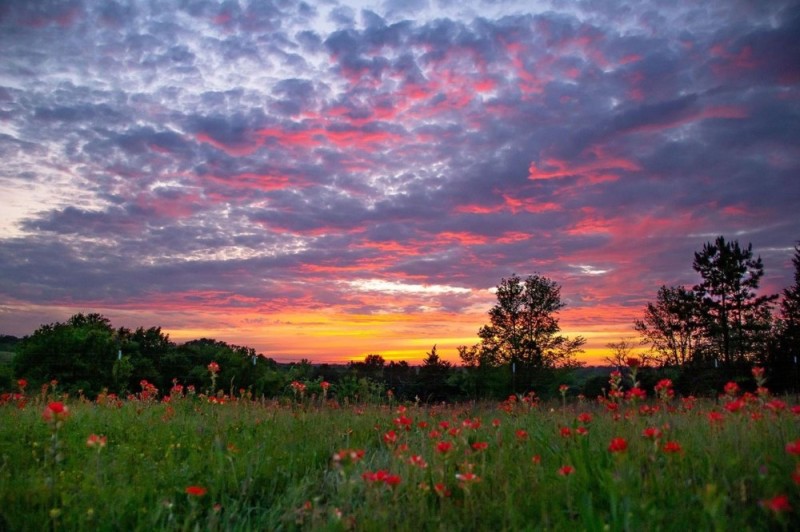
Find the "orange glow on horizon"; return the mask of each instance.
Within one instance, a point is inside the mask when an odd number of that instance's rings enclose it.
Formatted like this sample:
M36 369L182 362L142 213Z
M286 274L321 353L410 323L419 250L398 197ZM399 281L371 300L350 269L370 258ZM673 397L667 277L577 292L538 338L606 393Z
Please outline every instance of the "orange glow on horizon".
M438 312L406 314L354 315L320 312L318 313L284 314L257 318L258 324L242 323L234 327L169 329L169 335L175 341L181 342L203 337L211 337L236 344L255 348L257 352L281 362L289 362L307 359L314 363L344 363L363 360L367 355L378 354L388 362L405 360L412 365L421 364L428 352L436 345L437 351L443 360L459 365L458 347L475 345L478 341L477 330L486 323L485 313L457 314ZM562 335L572 338L579 335L585 338L584 352L577 359L589 365L607 365L606 359L611 353L606 344L625 338L638 346L638 338L630 327L609 328L607 323L571 325L562 321Z
M286 312L206 307L193 309L183 306L153 310L152 306L137 308L103 308L99 304L86 309L64 305L57 307L62 322L75 313L99 313L108 318L114 327L159 327L173 342L180 343L203 338L210 338L231 344L253 348L261 355L285 363L307 359L314 363L344 364L362 360L369 354L381 355L387 362L405 360L411 365L419 365L435 344L440 357L456 365L460 364L458 346L471 346L478 343L477 331L487 322L486 310L477 305L462 313L435 311L407 313L353 314L328 310ZM572 338L579 335L586 339L584 351L577 359L589 365L607 365L605 360L610 354L607 344L625 338L638 347L638 337L631 327L633 311L611 307L603 312L596 308L567 308L559 314L563 335ZM25 312L38 313L45 309L29 306ZM55 307L46 307L51 313Z

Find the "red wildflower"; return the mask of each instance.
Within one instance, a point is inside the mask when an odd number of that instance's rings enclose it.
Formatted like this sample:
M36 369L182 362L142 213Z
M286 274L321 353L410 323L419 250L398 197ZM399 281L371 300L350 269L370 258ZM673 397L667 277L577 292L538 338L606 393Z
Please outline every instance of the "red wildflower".
M411 430L412 423L413 423L411 419L403 415L402 415L394 419L394 423L397 427L402 428L408 431Z
M69 408L61 402L50 402L45 408L43 412L43 417L45 421L49 422L54 420L57 421L62 420L67 418L69 414Z
M387 474L384 479L384 483L392 488L396 486L401 483L401 478L399 475L393 474Z
M708 420L711 425L720 424L724 421L724 416L722 413L715 411L710 411L707 415Z
M578 421L584 424L588 424L592 422L592 415L589 413L584 412L584 413L579 414L577 417Z
M537 454L538 455L534 455L531 460L532 462L532 463L537 465L541 463L541 455Z
M391 430L386 433L385 433L383 437L383 441L388 444L391 445L395 444L397 441L397 435L395 431Z
M208 364L207 369L208 369L210 373L215 374L219 373L220 369L220 366L214 361L213 361Z
M519 440L523 440L527 439L528 435L526 431L522 429L518 429L515 433L517 439Z
M672 388L673 384L670 379L663 379L658 382L654 388L654 390L661 401L665 402L670 400L674 395L674 391Z
M763 367L756 366L752 368L752 374L756 382L759 387L763 386L766 380L765 375L765 371Z
M452 448L453 447L451 442L447 441L441 441L436 444L436 449L439 453L444 454L448 453Z
M478 418L470 419L468 418L463 421L462 425L466 428L472 429L475 430L479 429L481 425L481 420Z
M47 407L53 414L61 414L67 412L68 408L61 402L50 402Z
M761 500L760 503L762 507L777 514L792 511L792 509L787 495L781 494L783 495L778 495L770 499Z
M374 472L370 471L366 471L362 473L362 477L366 482L373 483L383 483L391 487L397 486L401 481L401 477L398 475L392 474L385 470L379 470Z
M654 427L649 427L644 430L642 434L644 438L656 440L661 436L661 432L658 428Z
M655 385L654 390L657 392L663 389L668 389L672 387L673 385L672 381L669 379L662 379Z
M649 416L653 415L659 411L661 407L655 406L651 406L646 404L642 404L639 408L639 414L642 416Z
M626 451L628 446L627 442L624 438L616 437L611 440L609 445L608 450L613 453L617 453Z
M486 442L474 442L471 446L473 450L478 451L482 451L487 449L488 447L488 443Z
M769 410L776 412L778 412L786 409L786 403L783 401L778 399L774 399L764 404L764 407Z
M434 490L439 497L449 497L451 494L450 490L447 487L444 483L439 482L434 485Z
M793 442L786 444L785 449L787 453L795 455L800 455L800 439L798 439Z
M728 412L734 413L738 412L746 406L745 401L741 399L736 399L725 403L724 407Z
M86 444L89 447L95 447L102 448L106 446L107 442L107 436L99 436L95 434L91 434L87 439Z
M642 389L638 387L631 388L626 394L626 398L630 401L637 400L642 400L646 399L646 392Z
M428 465L427 463L422 456L418 455L413 455L409 458L409 462L412 466L413 465L422 469L426 468Z
M579 426L575 431L578 435L583 436L584 436L588 435L589 431L588 427L583 426Z
M563 466L557 470L557 473L562 476L568 476L574 473L575 471L574 467L570 465L565 465Z
M563 437L567 438L571 436L572 435L571 430L569 427L561 427L560 430L560 435Z
M191 496L201 497L207 494L207 489L203 487L194 485L193 486L189 486L185 488L185 493Z
M467 484L476 482L480 481L480 477L471 472L466 472L464 473L457 473L455 476L458 481L462 484L462 487Z
M682 449L681 445L675 441L667 441L663 447L663 452L670 454L681 453Z
M724 387L724 391L726 395L732 396L732 397L737 395L739 391L739 387L737 383L732 381L729 381Z
M691 396L684 397L681 399L682 407L684 411L692 411L694 407L696 400L695 396L689 395Z
M25 379L18 379L17 384L20 389L23 390L27 387L28 383Z
M295 380L290 383L291 388L292 388L295 393L296 394L303 395L306 389L306 385L305 384Z
M334 454L332 458L335 463L355 463L359 461L364 457L365 453L364 449L342 449Z

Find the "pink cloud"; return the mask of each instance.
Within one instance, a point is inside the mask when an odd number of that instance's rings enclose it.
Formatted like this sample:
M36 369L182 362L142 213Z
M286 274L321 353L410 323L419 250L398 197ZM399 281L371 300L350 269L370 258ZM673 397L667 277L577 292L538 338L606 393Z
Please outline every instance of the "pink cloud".
M608 155L602 148L596 146L586 151L586 155L591 155L592 160L585 162L576 162L553 158L546 158L542 167L531 161L529 168L529 180L542 180L557 179L576 176L593 184L602 182L618 180L620 171L632 172L641 170L640 165L634 161L625 158Z
M515 198L509 195L504 194L503 197L505 204L511 212L515 214L519 211L523 211L533 213L537 213L560 210L560 205L552 202L540 202L531 198Z

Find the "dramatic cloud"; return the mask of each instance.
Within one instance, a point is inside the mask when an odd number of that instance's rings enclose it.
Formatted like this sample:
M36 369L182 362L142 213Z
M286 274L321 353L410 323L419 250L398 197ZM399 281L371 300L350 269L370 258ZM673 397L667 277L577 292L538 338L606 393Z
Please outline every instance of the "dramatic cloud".
M0 333L21 335L78 311L101 311L119 326L160 325L177 340L206 336L251 346L276 359L344 360L372 353L419 360L434 343L451 359L457 345L473 343L494 297L490 289L510 274L540 273L560 283L567 307L560 318L567 333L589 336L590 356L600 356L604 344L632 334L631 323L661 284L695 284L691 254L718 235L752 244L766 264L765 292L776 292L791 283L791 248L800 237L800 8L793 2L548 1L303 1L88 2L6 2L0 9L0 180Z

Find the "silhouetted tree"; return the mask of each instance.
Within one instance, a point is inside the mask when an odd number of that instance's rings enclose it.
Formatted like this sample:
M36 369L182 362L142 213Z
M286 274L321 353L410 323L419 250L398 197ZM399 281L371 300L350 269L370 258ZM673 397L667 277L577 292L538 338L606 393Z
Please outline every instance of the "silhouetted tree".
M489 312L490 324L482 327L478 333L484 352L493 355L499 363L516 363L533 369L550 368L575 364L574 356L580 352L585 340L581 337L569 339L559 334L560 328L556 314L565 306L560 297L560 287L557 283L539 275L532 275L523 280L518 276L514 275L507 279L502 279L496 290L497 303Z
M699 300L695 293L681 286L673 287L662 286L658 292L655 303L647 303L643 318L634 322L635 328L661 365L667 366L671 365L682 366L691 362L699 345L703 340Z
M770 303L777 296L757 296L756 291L764 274L763 264L760 257L753 258L752 245L748 244L747 248L741 248L737 241L727 242L721 235L714 243L706 243L701 252L696 252L693 267L702 277L702 282L693 288L701 301L704 333L709 343L708 357L729 366L735 363L752 359L760 349L765 349L771 325Z
M612 354L604 359L612 366L619 367L623 367L627 366L629 359L634 357L633 351L636 346L632 340L628 338L621 338L616 342L610 342L606 344L606 346ZM650 358L646 355L636 357L644 367L649 364Z
M438 356L436 345L434 345L431 351L427 353L422 365L419 369L419 396L425 400L445 400L453 394L453 390L448 381L452 368L452 364Z
M784 349L788 352L800 356L800 243L793 248L795 252L792 260L794 267L794 285L783 290L780 306L780 313L781 333Z
M457 385L463 395L474 399L489 398L505 398L511 391L511 377L505 367L498 364L493 353L486 351L479 343L472 346L458 346L457 350L462 364L462 372L454 373L453 380L457 381Z
M533 385L533 377L541 378L550 370L560 367L574 367L580 365L575 358L586 341L581 337L570 339L559 334L560 330L556 313L564 307L560 297L560 286L546 277L533 274L524 280L516 275L502 279L496 290L497 303L489 312L490 324L483 326L478 333L480 340L479 357L496 365L509 364L515 376L519 374L519 384L526 389Z
M795 246L792 260L794 267L794 284L783 290L777 318L774 325L772 338L763 363L768 371L769 388L776 391L781 390L796 389L800 383L800 368L798 364L800 357L800 244Z
M384 358L377 354L368 354L362 362L349 362L349 369L359 377L367 378L375 382L383 382L384 376L384 370L386 363Z
M385 365L383 373L387 387L395 394L398 399L413 399L416 392L416 373L415 368L411 367L407 361L392 361Z

